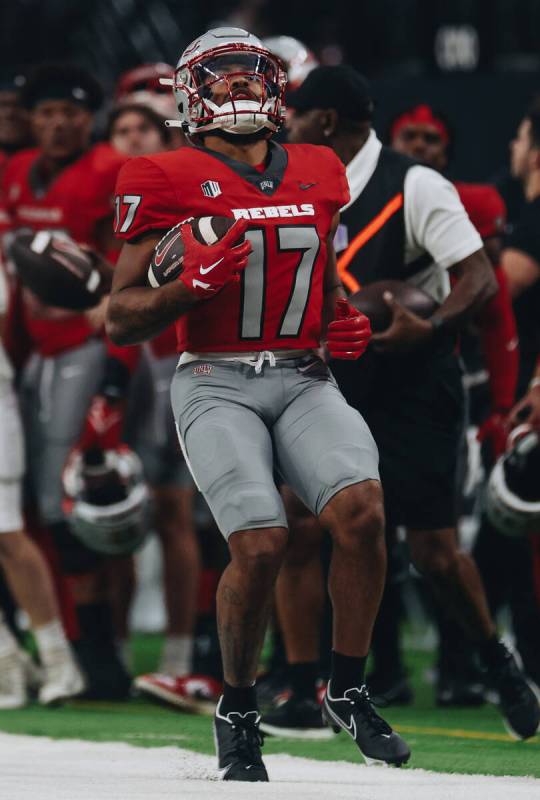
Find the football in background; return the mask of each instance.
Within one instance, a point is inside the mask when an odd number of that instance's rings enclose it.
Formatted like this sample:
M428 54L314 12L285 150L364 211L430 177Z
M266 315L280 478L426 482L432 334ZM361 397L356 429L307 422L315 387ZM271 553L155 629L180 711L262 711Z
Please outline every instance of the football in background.
M388 291L392 293L396 301L410 311L424 319L430 318L440 305L430 295L406 282L394 280L385 280L371 283L348 298L350 303L369 318L373 332L377 333L386 330L391 323L392 313L384 298L384 293Z
M8 253L13 262L22 285L28 289L46 305L76 311L84 311L96 306L104 295L110 291L112 273L101 260L93 257L92 253L83 249L65 233L45 230L36 232L22 230L16 233L9 247Z

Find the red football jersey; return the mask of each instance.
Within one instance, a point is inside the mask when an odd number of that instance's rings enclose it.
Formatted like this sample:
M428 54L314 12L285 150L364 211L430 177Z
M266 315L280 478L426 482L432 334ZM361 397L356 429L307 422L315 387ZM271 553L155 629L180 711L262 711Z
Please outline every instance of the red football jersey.
M323 297L323 278L327 257L327 241L333 216L350 199L344 165L329 148L309 145L281 145L270 143L268 164L263 171L204 148L185 147L175 151L133 159L122 168L117 183L117 236L132 242L148 231L168 229L187 217L225 216L250 220L247 235L254 249L240 282L230 284L209 300L196 305L177 321L178 351L217 352L314 348L319 346Z
M506 219L506 209L504 201L495 186L487 184L477 184L462 182L455 182L454 185L460 197L462 203L471 221L483 239L493 236L499 236L503 235Z
M78 159L65 167L47 187L41 188L35 165L40 153L39 149L25 150L13 156L8 163L2 182L3 209L8 215L10 229L29 228L36 230L63 230L79 243L99 249L96 239L98 223L113 214L114 188L119 169L126 159L106 144L99 144L92 147ZM94 333L83 315L59 311L54 313L52 319L33 316L27 307L26 323L36 349L43 355L51 355L80 345Z

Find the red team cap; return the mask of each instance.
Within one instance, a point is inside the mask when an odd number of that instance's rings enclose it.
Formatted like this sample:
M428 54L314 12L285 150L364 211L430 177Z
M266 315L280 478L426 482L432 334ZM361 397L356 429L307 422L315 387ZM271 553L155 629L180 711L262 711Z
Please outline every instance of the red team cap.
M450 132L445 122L440 117L436 115L431 107L426 104L421 104L406 111L395 119L391 127L391 138L396 137L401 128L410 125L427 125L435 129L439 133L444 144L448 145L450 141Z
M476 184L457 182L454 185L467 212L471 221L483 239L502 235L506 221L506 209L504 201L495 187L487 184Z

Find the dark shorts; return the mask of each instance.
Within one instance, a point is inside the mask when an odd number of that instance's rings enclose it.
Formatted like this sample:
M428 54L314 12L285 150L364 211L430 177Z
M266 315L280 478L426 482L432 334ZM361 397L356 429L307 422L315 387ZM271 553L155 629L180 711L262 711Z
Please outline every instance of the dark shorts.
M346 400L362 413L372 432L379 449L381 478L384 492L387 521L389 525L400 525L421 530L431 530L452 527L456 524L456 480L458 453L464 424L464 399L459 361L452 352L435 352L417 357L385 357L369 354L364 364L334 364L333 369Z

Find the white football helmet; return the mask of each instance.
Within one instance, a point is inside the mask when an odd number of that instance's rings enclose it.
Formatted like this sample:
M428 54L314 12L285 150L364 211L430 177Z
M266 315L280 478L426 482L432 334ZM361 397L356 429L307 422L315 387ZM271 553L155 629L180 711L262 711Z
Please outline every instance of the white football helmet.
M92 450L85 452L75 449L69 456L63 475L65 497L64 507L72 533L90 549L106 555L126 555L135 551L142 543L146 535L146 508L149 495L144 479L141 461L130 448L121 445L115 450Z
M499 458L492 471L487 485L485 502L486 512L490 521L499 532L512 537L520 537L531 533L540 534L540 435L526 426L521 426L514 431L509 444L510 450Z
M288 84L287 88L291 90L296 90L303 82L307 76L319 63L314 54L300 41L290 36L273 36L262 40L263 46L267 48L270 52L279 57L284 66L287 74Z
M284 119L284 91L286 83L286 76L279 58L266 49L257 37L240 28L224 27L208 31L189 45L179 59L172 83L180 121L168 120L168 124L181 126L185 133L194 134L218 129L233 134L252 134L264 129L274 132L278 130ZM165 78L161 83L169 83Z

